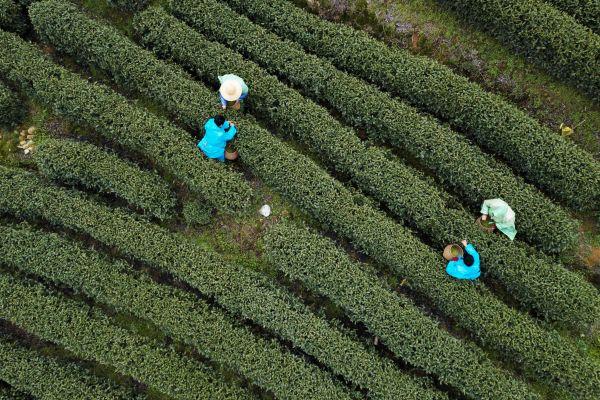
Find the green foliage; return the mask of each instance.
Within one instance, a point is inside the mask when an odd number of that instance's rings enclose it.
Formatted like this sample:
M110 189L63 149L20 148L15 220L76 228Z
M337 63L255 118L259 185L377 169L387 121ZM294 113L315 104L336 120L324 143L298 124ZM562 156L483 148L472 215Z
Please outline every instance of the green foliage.
M59 361L17 344L0 335L0 378L15 388L31 394L37 398L48 400L63 400L67 399L78 400L96 399L101 400L120 400L142 399L146 397L136 395L132 392L93 375L76 365Z
M549 385L559 391L568 391L579 399L596 399L600 393L600 367L586 356L581 354L573 343L563 338L557 332L544 330L528 316L508 307L497 299L479 282L458 281L448 276L444 270L445 261L440 255L414 237L408 230L366 204L357 204L351 192L306 157L294 151L266 132L247 138L244 124L240 124L240 134L237 142L241 159L254 174L275 190L338 236L346 239L360 251L402 278L406 278L408 287L428 298L432 305L458 325L472 334L479 342L496 350L498 354L522 367L525 373Z
M51 179L72 184L79 184L100 192L113 194L126 200L129 204L161 219L167 219L172 218L176 201L174 196L169 187L156 173L142 170L136 165L121 159L115 154L103 150L91 144L69 140L48 139L36 147L34 155L34 160L41 173Z
M24 115L24 105L15 93L0 81L0 126L11 127L21 122Z
M573 83L580 89L588 93L593 100L600 102L600 36L580 24L572 17L558 10L544 1L537 0L437 0L447 5L464 19L479 26L508 46L524 55L526 59L538 65L557 77Z
M597 34L600 34L600 3L596 0L543 0L570 15L578 22L588 27Z
M42 218L53 224L86 234L106 245L117 249L123 254L156 267L173 275L211 297L236 316L251 320L286 339L327 366L337 374L371 391L376 398L436 399L440 396L438 392L423 388L419 382L399 371L392 362L369 352L359 343L333 327L325 320L317 316L287 291L262 274L235 264L226 263L219 255L205 249L183 236L169 232L159 226L140 219L120 210L113 210L94 202L84 199L75 193L51 186L31 174L0 167L0 210L27 218Z
M576 329L584 331L600 316L600 299L595 288L579 276L558 265L547 263L533 255L528 254L522 247L513 245L502 236L484 234L473 222L472 216L462 210L452 208L437 189L422 179L418 172L402 164L387 159L384 153L375 148L366 148L353 131L340 124L322 108L281 83L251 62L243 60L242 56L221 45L209 41L183 23L159 9L150 9L137 15L134 24L144 43L151 46L160 54L184 65L206 81L227 71L234 71L251 83L252 94L247 101L250 111L268 121L278 131L293 135L316 152L334 168L350 178L364 191L384 203L399 218L408 222L433 239L438 246L468 238L478 246L485 261L485 269L489 274L502 281L511 293L526 305L535 309L548 318L565 322Z
M331 61L341 69L357 75L407 100L416 106L448 121L483 147L502 157L517 171L546 191L574 207L584 209L595 209L600 203L600 165L592 156L565 139L545 128L514 106L454 73L448 68L428 58L411 55L408 51L392 48L364 33L344 25L328 22L306 12L283 0L225 0L235 9L243 12L280 35L298 42L308 50ZM474 188L459 191L466 201L472 194L479 194L479 185L494 186L496 194L508 189L495 176L483 175L479 179L467 174L466 170L476 171L485 164L471 162L472 150L446 132L430 133L432 121L424 117L418 123L414 116L404 121L404 129L393 124L399 107L391 110L389 100L380 96L378 101L365 101L365 96L344 100L350 94L349 88L329 100L333 106L341 102L350 103L346 117L385 138L389 135L390 125L396 130L394 140L402 144L429 167L435 169L423 160L431 151L433 159L444 160L456 171L454 175L436 172L445 183L454 186L457 181L472 180ZM219 24L221 35L230 34L238 40L253 39L258 31L249 27L247 21L241 22L213 0L203 0L192 3L204 3L203 12L221 17L211 20L210 29ZM287 53L274 52L266 47L266 36L261 33L260 48L253 47L251 52L269 51L274 62L283 56L290 63L293 58ZM576 33L569 22L561 22L549 27L556 37L568 34L570 38ZM523 22L512 21L496 25L501 32L508 32L521 29ZM317 87L320 100L325 97L333 82L325 80ZM578 71L598 83L600 78L597 68ZM172 1L174 10L188 10L190 1ZM584 32L582 37L573 39L573 46L583 45L592 33ZM515 10L522 8L517 3L530 6L530 1L511 0ZM487 12L486 16L494 20L497 13ZM317 77L329 77L320 68ZM416 144L425 141L418 150L411 150ZM506 6L507 14L512 14L513 6ZM467 2L477 6L481 1ZM545 46L540 43L540 50L545 52ZM496 0L495 4L508 3Z
M20 392L13 388L0 386L0 400L28 400L28 398L24 393Z
M202 202L202 203L197 199L191 199L183 204L182 212L184 219L188 225L193 226L199 226L206 225L211 222L212 216L212 209Z
M103 85L91 83L57 65L44 56L38 49L12 34L0 31L0 74L42 104L50 108L55 113L75 123L93 127L99 134L133 152L140 153L150 160L157 168L185 183L194 192L201 196L218 209L228 212L234 212L243 208L248 204L251 191L249 186L240 175L228 170L222 165L203 158L189 135L166 120L158 117L141 108L134 106L123 97ZM152 80L151 75L146 75L146 80ZM39 4L35 4L30 7L35 8Z
M285 399L301 399L312 398L345 399L349 398L338 384L334 384L328 374L285 350L277 342L262 339L252 334L250 330L235 323L221 311L209 307L207 303L186 292L156 283L144 276L134 277L130 267L122 263L113 263L103 260L99 256L55 235L23 228L18 229L0 226L2 236L0 262L7 265L67 286L117 310L150 321L170 336L195 347L204 356L223 366L239 373L255 384ZM248 394L236 388L227 388L217 377L217 384L207 387L205 398L251 398Z
M291 279L302 281L308 288L328 297L348 312L353 321L365 324L371 333L380 337L383 344L399 357L431 374L438 376L439 380L458 389L467 397L477 399L499 399L499 394L488 389L505 381L501 395L506 399L520 397L521 386L511 384L507 377L479 354L439 328L435 322L425 316L413 303L403 296L397 296L382 285L376 276L369 273L367 268L351 261L344 251L335 247L331 241L310 232L283 223L270 229L265 238L265 246L268 259Z
M0 28L3 29L18 33L22 33L26 27L20 6L12 0L0 0Z
M224 5L213 0L190 1L184 0L172 3L173 12L194 27L234 48L259 63L270 72L285 77L318 102L324 102L340 113L344 120L371 135L388 140L406 151L431 170L442 183L456 192L477 213L484 199L501 197L512 205L518 216L519 236L538 245L545 250L556 252L572 247L576 243L577 223L564 210L544 197L540 192L513 175L512 171L472 145L463 137L442 126L432 119L422 116L414 109L393 99L388 95L352 76L338 70L327 62L306 54L299 46L280 39L232 11ZM282 107L279 101L261 107L277 108ZM294 128L295 123L289 123L287 129L301 130L302 126ZM353 163L354 152L344 156ZM347 147L342 146L339 151L345 151Z
M0 316L31 334L48 341L54 342L81 358L88 359L113 367L117 373L130 376L156 390L177 399L187 399L210 398L237 399L238 393L228 391L209 368L186 356L179 356L172 347L132 333L111 323L108 317L97 310L86 305L46 291L43 286L29 282L19 282L3 273L0 277L0 296L3 300L0 304Z
M151 0L107 0L109 4L113 6L121 9L128 12L134 12L142 10L147 7Z

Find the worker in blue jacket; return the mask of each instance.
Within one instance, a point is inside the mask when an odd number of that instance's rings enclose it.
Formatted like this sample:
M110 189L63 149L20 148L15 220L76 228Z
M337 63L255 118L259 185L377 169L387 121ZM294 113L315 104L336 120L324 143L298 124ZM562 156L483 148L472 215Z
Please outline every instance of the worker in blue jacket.
M205 134L203 138L199 141L198 146L203 153L209 158L213 159L217 159L223 162L225 161L225 150L227 142L233 139L238 130L233 123L226 121L225 117L221 115L217 115L206 122L204 126Z
M465 249L463 256L453 260L448 263L445 271L451 276L458 279L474 280L480 276L480 257L474 246L472 244L468 244L466 240L463 240L462 243Z

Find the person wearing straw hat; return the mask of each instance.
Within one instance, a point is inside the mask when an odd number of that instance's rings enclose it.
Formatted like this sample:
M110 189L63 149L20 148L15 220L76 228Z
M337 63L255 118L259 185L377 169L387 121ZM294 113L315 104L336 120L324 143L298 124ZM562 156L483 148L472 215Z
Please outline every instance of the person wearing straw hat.
M236 75L232 74L226 74L228 75L218 76L219 81L221 85L219 89L220 100L222 108L226 109L229 102L235 102L232 108L236 110L240 108L240 100L245 99L248 95L248 88L243 79Z
M447 264L446 271L449 275L457 279L468 280L476 280L480 275L480 257L474 246L465 240L461 242L463 244L465 251L462 257L458 257L452 260Z

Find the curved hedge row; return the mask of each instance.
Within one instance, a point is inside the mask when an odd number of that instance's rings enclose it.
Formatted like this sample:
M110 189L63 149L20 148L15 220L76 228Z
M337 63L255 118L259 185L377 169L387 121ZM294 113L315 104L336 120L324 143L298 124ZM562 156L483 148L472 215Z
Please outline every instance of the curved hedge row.
M136 395L131 391L118 386L106 380L102 380L76 365L59 361L12 342L0 335L0 378L15 388L31 394L40 400L87 400L91 399L98 400L120 400L144 399L146 396Z
M391 48L365 33L341 24L332 23L310 14L283 0L225 0L234 8L245 13L284 37L297 41L310 51L330 60L341 69L352 73L406 99L416 106L431 113L461 129L482 146L501 156L511 164L513 168L544 189L577 208L592 209L600 203L600 165L592 156L565 139L543 127L539 123L499 96L484 91L481 87L454 73L448 68L428 58L415 56L404 50ZM552 30L557 37L569 32L570 26L564 29L552 25ZM500 26L503 30L518 29L523 25L517 22L507 27L507 23ZM231 31L228 18L219 18L219 22L228 24L221 31ZM201 0L207 6L206 10L214 9L216 2ZM591 79L600 79L597 69L589 74ZM172 3L178 8L178 3L185 4L186 0ZM579 43L584 38L577 38L573 43ZM521 0L512 0L512 4Z
M24 105L14 92L0 81L0 126L12 127L13 126L20 122L24 114Z
M293 280L300 280L311 290L329 298L348 312L353 321L365 324L371 333L381 338L383 344L397 356L437 376L442 383L457 388L467 397L479 399L496 396L488 392L481 383L489 379L495 381L494 374L480 364L480 354L471 351L459 340L440 330L437 323L425 316L412 302L402 295L398 296L384 287L378 277L351 260L344 252L327 239L285 223L281 223L271 228L264 237L267 257L276 267ZM424 343L424 348L416 347L414 343Z
M99 148L91 144L72 140L48 139L37 145L33 158L40 172L47 177L54 180L74 184L81 184L86 187L100 192L113 194L124 199L133 206L163 220L173 217L176 200L167 183L154 172L144 171L134 164L126 161L114 154Z
M439 392L421 386L421 382L399 371L389 360L383 359L365 349L362 344L350 338L313 313L295 297L262 274L234 264L228 264L218 255L179 235L120 210L112 210L95 202L84 199L73 192L49 185L31 174L0 167L0 210L27 218L42 218L53 224L86 234L124 254L152 265L188 283L203 293L215 298L218 303L234 314L251 320L291 342L298 348L311 355L336 373L370 391L375 398L436 399L440 396ZM246 129L249 135L256 134Z
M527 252L520 246L513 246L501 236L484 234L473 222L473 218L465 211L453 208L445 201L444 194L422 179L418 172L402 164L387 159L385 154L376 148L366 148L353 131L340 124L324 109L278 81L252 62L244 60L242 56L221 45L207 40L200 34L160 9L152 8L134 17L134 26L144 43L164 57L172 59L194 72L208 82L223 71L234 71L252 84L252 95L246 101L252 113L261 117L278 131L293 135L345 176L349 176L362 190L384 203L394 214L430 237L439 246L452 242L457 242L466 237L477 244L485 261L486 272L502 281L509 291L523 303L551 319L561 321L579 330L587 330L600 314L600 298L595 288L581 277L556 264L550 264Z
M543 0L546 2L551 4L558 9L572 16L579 23L586 26L597 34L600 34L600 3L596 0Z
M526 374L546 383L559 391L567 390L579 399L596 399L600 394L600 368L585 355L581 354L573 343L560 336L557 332L544 330L529 317L508 307L496 298L478 282L465 282L452 279L444 271L445 262L441 255L422 243L407 230L370 206L359 201L341 184L333 179L309 159L286 146L267 132L249 137L244 124L239 123L240 132L237 142L240 158L257 177L330 230L347 239L360 251L399 276L405 278L412 289L428 298L432 305L458 325L469 332L481 343L494 349L503 357L521 366ZM502 391L503 395L516 397L526 392L518 394Z
M523 55L526 59L543 68L552 75L571 82L580 89L588 93L593 100L600 102L600 37L568 15L541 0L437 0L453 10L461 17L493 35L506 45Z
M158 284L143 276L135 277L125 272L132 272L130 267L122 263L112 263L102 260L99 256L55 235L23 228L18 229L0 226L0 233L3 239L0 245L0 262L4 264L67 286L117 310L150 321L168 335L197 348L200 354L244 376L257 385L283 399L351 399L340 385L333 382L327 373L282 349L278 343L254 336L249 330L236 324L219 310L211 309L206 303L183 291ZM209 398L251 398L249 394L237 388L229 388L223 384Z
M21 11L20 6L12 0L0 0L0 28L18 33L22 33L25 29L25 25Z
M220 398L233 400L239 398L224 390L223 385L207 367L185 356L180 356L170 347L156 342L145 337L133 334L111 323L108 317L83 303L74 301L46 291L40 284L29 282L18 282L5 274L0 274L0 317L39 338L56 343L81 358L94 360L99 363L113 367L116 372L129 376L148 385L155 390L177 399Z
M526 184L504 165L498 163L464 138L430 118L422 116L413 108L393 99L373 86L338 70L329 63L307 54L298 45L282 40L234 12L225 5L214 0L181 0L171 4L174 14L210 37L227 44L255 61L270 72L284 77L318 102L323 101L340 113L344 121L363 130L377 139L385 139L409 153L425 166L435 172L436 178L459 195L477 213L484 199L501 197L510 203L517 213L519 236L538 245L546 250L557 252L571 247L576 243L577 223L561 208L550 201L532 186Z
M143 109L133 105L123 97L103 85L91 83L59 66L47 58L37 49L13 34L0 31L0 75L17 86L23 91L59 115L75 123L92 127L100 134L133 152L141 153L163 171L175 177L220 210L234 212L247 206L251 193L250 185L239 175L219 164L202 157L190 135L170 123Z

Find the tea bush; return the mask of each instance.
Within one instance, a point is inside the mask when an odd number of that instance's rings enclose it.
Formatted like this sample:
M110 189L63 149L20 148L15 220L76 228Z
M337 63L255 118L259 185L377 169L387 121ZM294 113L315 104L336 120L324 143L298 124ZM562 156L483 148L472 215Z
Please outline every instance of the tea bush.
M326 21L282 0L225 0L226 3L284 37L296 41L310 51L331 61L341 69L352 73L406 99L416 106L448 121L482 146L504 158L513 168L543 189L576 208L595 209L600 203L600 164L588 153L546 128L508 102L455 74L448 68L428 58L413 55L406 51L389 47L365 33L344 25ZM567 17L562 22L556 19L556 11L549 11L547 18L543 13L549 7L536 0L541 6L535 13L540 19L542 33L569 42L569 51L577 52L584 65L568 58L568 54L561 54L558 61L575 75L586 79L592 95L599 96L598 38L590 32L584 32ZM509 35L524 28L522 35L536 35L537 29L531 20L517 21L526 15L510 11L500 15L489 8L502 5L504 10L519 10L532 7L532 1L509 1L482 1L451 2L457 6L472 7L473 18L488 18L492 20L488 26ZM184 1L171 2L174 9L188 9L193 2L210 14L214 12L222 16L211 24L227 23L227 27L221 26L221 33L231 33L239 39L251 38L247 23L230 19L230 13L214 0ZM446 150L468 165L466 153L448 142ZM551 54L551 43L530 42L544 54ZM423 135L423 124L410 124L414 134ZM364 105L360 100L350 112L359 112ZM376 111L375 106L388 107L376 103L369 108ZM389 118L381 118L383 126ZM486 7L475 8L480 3ZM586 56L590 63L582 61ZM477 186L483 182L476 180ZM487 177L492 182L496 179Z
M38 283L16 281L8 275L0 274L0 315L5 320L41 339L56 343L80 358L92 360L113 367L116 372L143 382L158 392L180 400L204 398L235 399L238 393L232 393L217 379L211 369L185 356L181 356L171 347L132 333L111 323L107 316L81 302L77 302L47 291Z
M92 83L54 63L32 45L27 43L13 34L0 31L0 47L4 49L0 54L0 75L58 115L75 123L93 128L107 139L133 152L142 154L153 163L155 167L178 179L217 208L227 212L236 212L246 207L249 201L251 190L247 182L239 175L214 162L202 157L190 135L167 121L139 107L133 105L122 96L103 85Z
M366 148L353 131L340 124L324 109L278 81L252 62L243 60L242 56L219 44L209 41L200 34L160 9L152 8L136 16L134 25L143 42L164 57L171 59L193 71L206 82L225 71L235 71L252 84L252 94L247 101L250 111L270 124L275 131L292 135L315 152L333 168L352 179L361 189L383 203L398 217L426 234L440 247L450 242L457 242L466 237L477 244L485 261L486 272L503 282L511 294L546 317L564 322L576 329L586 332L600 314L600 299L595 288L579 276L556 264L547 263L533 254L529 254L520 246L513 245L502 237L485 235L473 222L473 217L464 211L450 207L437 189L423 180L418 172L400 163L389 160L384 153L375 148Z
M75 193L49 185L32 174L0 167L0 210L25 218L46 220L52 224L88 235L106 245L117 249L120 253L151 265L184 281L215 300L234 315L251 320L289 341L330 368L334 372L367 389L377 398L436 399L440 397L438 392L423 388L419 381L399 371L392 362L377 356L312 312L286 290L262 274L238 265L225 262L218 254L207 250L183 236L172 233L161 227L119 210L112 210L100 204L84 199Z
M578 22L588 27L597 34L600 34L600 2L593 0L544 0L548 3L570 15Z
M17 95L9 88L0 81L0 126L8 127L12 127L20 122L24 115L24 105Z
M3 29L18 33L22 33L26 27L20 6L12 0L0 0L0 28Z
M183 217L186 223L191 226L199 226L206 225L211 222L212 216L212 209L205 204L200 202L201 201L197 199L193 199L184 203L182 210Z
M41 354L36 351L12 342L0 334L0 379L14 387L39 398L50 400L86 400L90 399L105 400L130 400L134 399L141 400L147 396L136 395L131 391L117 386L95 376L77 365L58 361L50 356Z
M72 184L80 184L88 188L104 193L110 193L124 199L134 207L163 220L173 217L176 200L168 185L156 173L142 170L136 165L122 159L117 155L106 151L91 144L69 140L47 139L36 147L34 155L34 160L41 173L51 179Z
M550 201L534 188L513 175L512 171L469 143L465 138L430 118L422 116L414 109L392 98L371 85L338 70L329 63L307 54L298 45L282 40L234 12L221 3L213 4L213 0L187 1L172 2L173 12L189 24L213 38L230 46L258 63L269 71L289 80L318 102L325 102L341 114L343 120L376 138L385 139L407 152L435 174L442 184L450 188L474 211L478 212L484 199L501 197L511 204L518 216L518 227L520 237L537 244L545 250L557 252L572 247L576 242L577 223L568 215L566 211ZM270 108L278 108L280 103L274 103Z
M277 342L265 340L254 335L250 330L238 325L223 313L191 294L156 283L142 276L134 277L130 267L122 263L113 263L102 259L97 255L55 235L27 229L17 229L0 226L2 237L0 263L69 287L117 310L150 321L168 335L194 347L205 357L245 377L255 384L275 394L280 398L293 399L319 398L340 399L350 399L338 384L334 384L328 374L285 350ZM207 386L206 398L251 398L249 394L222 384ZM223 382L216 377L216 382Z

